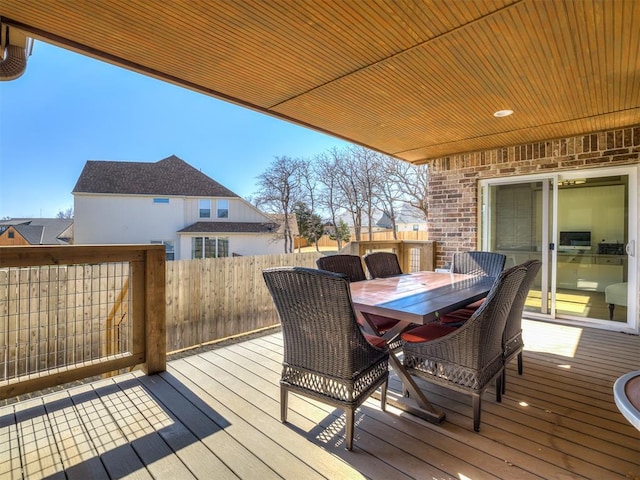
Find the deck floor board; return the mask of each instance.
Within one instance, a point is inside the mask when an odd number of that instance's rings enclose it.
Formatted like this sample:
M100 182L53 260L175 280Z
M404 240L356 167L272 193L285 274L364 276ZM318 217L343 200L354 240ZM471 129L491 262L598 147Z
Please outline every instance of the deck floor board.
M612 383L623 373L640 368L640 338L632 335L525 320L524 376L517 375L515 360L507 367L507 393L498 404L492 387L483 395L481 432L473 433L471 397L417 380L433 404L448 415L443 423L437 426L390 406L383 412L379 400L371 398L357 411L353 452L344 450L345 420L339 409L290 393L288 423L281 424L279 381L283 348L283 336L279 331L171 357L165 373L149 376L134 372L0 406L0 480L21 478L114 479L144 478L289 479L418 479L640 479L640 433L625 420L613 404ZM402 386L394 374L390 382L391 395L398 395Z

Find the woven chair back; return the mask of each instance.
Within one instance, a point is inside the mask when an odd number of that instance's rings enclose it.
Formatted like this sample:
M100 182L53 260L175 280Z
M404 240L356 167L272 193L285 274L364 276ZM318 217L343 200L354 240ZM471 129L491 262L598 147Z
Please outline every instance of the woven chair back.
M530 289L540 269L542 264L540 260L531 260L519 265L526 269L526 273L513 302L504 331L504 341L506 345L510 340L518 338L521 345L522 317L525 303Z
M396 253L381 251L379 252L371 252L363 257L371 278L383 278L395 276L403 274Z
M317 259L316 263L319 269L336 273L340 273L344 274L348 277L350 282L366 281L366 276L362 265L362 261L360 257L356 255L342 254L325 256L324 256Z
M284 343L284 365L310 372L317 372L327 376L343 379L351 379L354 375L367 369L371 364L388 355L388 351L374 347L365 339L357 323L350 295L348 279L344 275L314 269L298 267L280 267L263 270L263 276L273 299L281 321Z
M498 277L504 268L506 257L505 255L493 252L475 251L470 251L466 252L454 252L451 269L452 273L458 273L494 277Z
M468 328L476 330L474 335L479 343L472 349L477 356L476 362L476 368L481 368L495 360L497 356L502 356L503 348L502 342L503 334L512 305L526 272L525 268L519 265L510 268L500 273L485 301L463 326L459 329L461 333Z

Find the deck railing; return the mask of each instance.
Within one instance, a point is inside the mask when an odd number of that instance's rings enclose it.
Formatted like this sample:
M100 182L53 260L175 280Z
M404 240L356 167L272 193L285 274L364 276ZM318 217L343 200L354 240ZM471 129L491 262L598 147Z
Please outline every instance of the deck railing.
M112 245L108 246L34 246L0 247L0 399L6 398L88 377L142 364L148 373L163 371L166 365L165 251L162 245Z
M370 241L352 242L345 247L341 253L348 253L361 256L374 251L390 251L396 253L403 272L408 273L419 271L433 271L435 264L435 242L431 241L395 240L387 240L383 241Z
M117 245L113 246L46 246L0 247L0 399L14 396L80 379L144 364L148 373L165 370L167 351L176 351L279 325L277 314L262 278L262 269L282 265L314 267L319 252L165 262L163 245ZM361 256L373 250L388 250L396 252L404 272L433 269L434 241L376 241L349 244L350 252Z

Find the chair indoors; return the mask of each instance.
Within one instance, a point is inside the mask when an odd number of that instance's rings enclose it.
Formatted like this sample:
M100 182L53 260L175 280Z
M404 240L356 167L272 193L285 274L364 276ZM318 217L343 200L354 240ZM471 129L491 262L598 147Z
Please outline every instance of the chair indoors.
M364 281L366 278L361 259L358 255L340 254L334 255L324 256L317 259L316 263L319 269L346 275L350 282ZM360 326L366 331L378 336L382 336L398 324L398 321L387 317L371 314L367 314L368 321L360 315L357 315L357 320ZM400 337L388 343L390 350L397 350L402 346Z
M370 337L378 346L369 342L357 324L349 289L349 284L344 275L313 269L298 267L281 267L263 270L263 277L277 309L281 323L284 341L283 369L280 382L281 396L281 421L286 423L289 391L315 399L344 410L346 415L346 449L352 450L355 411L377 388L381 387L381 408L385 410L388 377L388 366L389 350L382 338Z
M384 278L401 275L403 274L396 254L391 252L377 251L379 252L373 252L366 254L363 258L371 278Z
M409 374L416 375L429 382L454 390L471 394L473 401L473 422L475 431L480 431L481 395L495 378L496 382L496 401L501 402L502 382L502 373L504 366L502 339L507 318L519 287L527 270L520 265L501 272L483 304L463 326L457 328L435 323L424 325L402 334L404 358L403 363Z

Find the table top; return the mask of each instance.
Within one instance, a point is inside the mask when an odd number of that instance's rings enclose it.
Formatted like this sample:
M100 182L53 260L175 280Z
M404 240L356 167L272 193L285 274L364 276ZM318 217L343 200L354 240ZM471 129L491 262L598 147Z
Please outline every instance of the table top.
M429 323L437 320L439 316L486 297L495 279L491 277L484 277L462 274L431 272L418 272L399 276L351 283L351 293L354 307L361 312L375 314L419 324Z
M640 431L640 370L638 371L630 372L618 378L614 385L614 396L617 407L629 422Z

